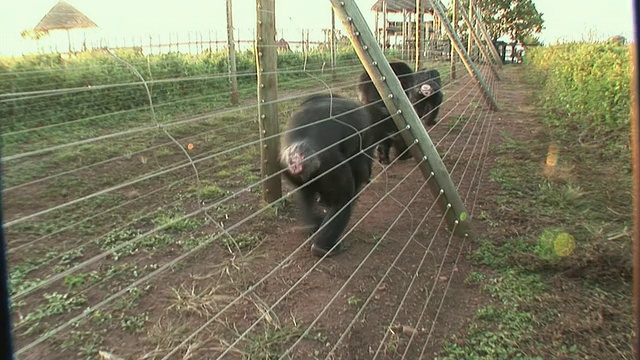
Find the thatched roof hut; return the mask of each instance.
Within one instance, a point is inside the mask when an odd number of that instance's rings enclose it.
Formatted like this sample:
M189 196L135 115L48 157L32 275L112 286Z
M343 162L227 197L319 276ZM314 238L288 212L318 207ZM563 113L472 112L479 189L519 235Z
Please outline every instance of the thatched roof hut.
M63 0L61 0L50 9L50 10L40 21L34 28L33 30L39 32L48 32L52 30L66 30L84 28L94 28L98 26L84 14L68 3Z
M30 37L37 40L43 36L48 35L50 31L63 30L67 31L67 37L69 48L69 52L72 52L72 45L71 36L69 31L75 29L82 29L97 28L98 26L84 14L68 3L63 0L61 0L52 7L32 30L23 31L23 37ZM83 42L83 48L86 46Z

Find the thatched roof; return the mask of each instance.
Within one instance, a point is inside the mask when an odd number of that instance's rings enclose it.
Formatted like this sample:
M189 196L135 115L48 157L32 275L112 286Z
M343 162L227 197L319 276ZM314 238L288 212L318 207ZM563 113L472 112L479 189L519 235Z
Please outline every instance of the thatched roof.
M80 28L90 28L99 27L85 15L71 5L62 0L60 0L57 4L53 6L49 12L43 17L33 30L37 31L46 32L53 30L64 30Z
M398 12L402 12L402 9L412 13L416 12L416 0L386 0L387 4L387 12L393 13ZM371 10L378 12L383 12L383 6L384 0L377 0L375 4L372 6ZM429 12L433 10L432 6L431 6L429 1L425 0L422 0L421 3L422 12Z

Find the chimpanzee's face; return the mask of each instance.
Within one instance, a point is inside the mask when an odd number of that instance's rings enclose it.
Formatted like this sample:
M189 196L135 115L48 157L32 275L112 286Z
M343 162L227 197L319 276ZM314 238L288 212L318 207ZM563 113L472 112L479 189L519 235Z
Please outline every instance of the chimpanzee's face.
M422 84L420 88L420 92L423 96L428 97L432 95L433 94L433 90L431 86L428 84Z

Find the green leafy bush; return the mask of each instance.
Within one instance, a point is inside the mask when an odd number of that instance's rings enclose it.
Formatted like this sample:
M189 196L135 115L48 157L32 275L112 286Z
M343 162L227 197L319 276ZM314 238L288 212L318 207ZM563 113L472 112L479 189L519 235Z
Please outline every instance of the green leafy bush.
M543 80L541 104L548 121L569 131L576 131L582 135L583 139L598 141L617 133L628 132L630 109L630 89L631 71L629 59L629 47L605 43L575 42L531 49L528 53L528 60ZM619 138L620 141L629 141L625 138Z

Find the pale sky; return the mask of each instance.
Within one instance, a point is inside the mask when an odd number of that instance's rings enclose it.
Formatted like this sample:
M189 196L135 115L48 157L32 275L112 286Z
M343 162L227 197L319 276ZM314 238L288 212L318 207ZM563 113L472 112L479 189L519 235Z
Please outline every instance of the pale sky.
M169 33L178 33L185 41L187 31L214 32L221 41L225 35L225 0L202 1L188 0L167 0L163 1L137 0L66 0L99 25L102 36L109 38L123 37L137 39L151 35L167 38ZM534 0L538 10L544 14L545 28L540 37L547 44L560 40L577 40L589 36L590 31L601 38L620 34L631 40L633 27L631 12L631 1L611 0L606 2L591 0ZM0 6L0 55L20 55L22 48L36 42L21 39L20 31L33 27L58 0L19 0L15 1L1 1ZM320 29L330 27L330 4L328 0L275 0L277 29L283 30L285 39L299 39L300 29L314 29L321 35ZM240 33L241 37L250 40L255 26L255 0L234 0L234 25ZM370 9L376 0L355 0L369 23L373 25L374 14Z

